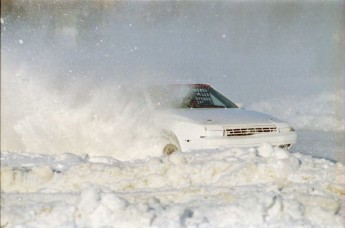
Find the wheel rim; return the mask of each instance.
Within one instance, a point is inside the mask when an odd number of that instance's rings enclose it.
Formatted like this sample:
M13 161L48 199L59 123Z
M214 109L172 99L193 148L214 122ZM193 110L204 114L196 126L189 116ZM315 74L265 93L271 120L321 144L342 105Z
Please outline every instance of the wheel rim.
M178 150L177 146L172 144L169 144L165 146L163 152L164 154L169 155L176 151L178 151Z

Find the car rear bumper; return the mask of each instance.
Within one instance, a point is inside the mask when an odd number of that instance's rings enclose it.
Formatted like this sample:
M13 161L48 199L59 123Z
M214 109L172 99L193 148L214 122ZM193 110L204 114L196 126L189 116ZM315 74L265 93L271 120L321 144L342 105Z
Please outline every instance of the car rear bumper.
M214 149L228 147L259 147L261 144L266 143L270 144L273 146L281 146L292 145L296 143L297 137L296 132L287 132L283 133L282 132L274 134L262 134L247 136L234 136L212 137L207 137L191 140L180 142L182 152L183 151L198 149Z

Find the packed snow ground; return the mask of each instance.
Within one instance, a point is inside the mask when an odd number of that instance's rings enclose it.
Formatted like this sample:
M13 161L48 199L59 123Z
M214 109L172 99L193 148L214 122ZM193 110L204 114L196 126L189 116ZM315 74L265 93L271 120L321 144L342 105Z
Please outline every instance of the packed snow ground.
M49 227L56 226L78 227L91 226L136 227L161 226L172 227L190 226L213 227L269 226L300 227L343 227L344 217L345 173L344 165L323 159L318 159L298 153L292 153L263 144L259 149L227 149L177 153L164 157L153 157L142 160L135 160L123 162L107 157L98 157L78 156L73 154L53 155L2 152L1 181L2 198L1 207L1 225L10 227L19 226Z

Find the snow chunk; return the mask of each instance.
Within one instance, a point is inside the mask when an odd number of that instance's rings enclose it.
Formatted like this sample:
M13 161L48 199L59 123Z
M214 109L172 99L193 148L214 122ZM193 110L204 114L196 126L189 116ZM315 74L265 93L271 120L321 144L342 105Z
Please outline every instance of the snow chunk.
M169 156L169 161L175 165L185 164L187 162L185 157L184 157L183 153L179 152L175 152Z
M288 152L285 150L281 148L277 147L275 147L274 150L274 154L276 159L284 159L289 157L289 152Z
M272 157L273 155L273 148L270 144L266 143L264 143L258 148L258 152L261 157Z

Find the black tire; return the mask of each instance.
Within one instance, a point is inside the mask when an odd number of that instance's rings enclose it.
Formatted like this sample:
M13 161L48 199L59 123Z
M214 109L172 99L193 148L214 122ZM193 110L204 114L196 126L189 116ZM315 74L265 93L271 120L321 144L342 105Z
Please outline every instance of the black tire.
M285 145L280 145L279 148L287 150L290 150L288 149L292 146L289 144L283 144Z

